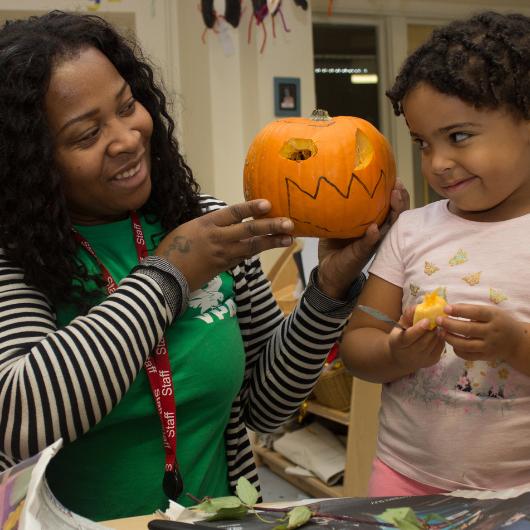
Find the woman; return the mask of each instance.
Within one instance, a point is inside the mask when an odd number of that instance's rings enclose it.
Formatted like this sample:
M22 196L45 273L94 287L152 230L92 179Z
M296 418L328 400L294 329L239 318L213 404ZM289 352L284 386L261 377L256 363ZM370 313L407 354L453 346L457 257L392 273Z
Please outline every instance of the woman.
M292 317L284 321L255 255L266 249L291 245L291 220L261 218L271 207L266 200L226 207L212 197L198 195L198 187L172 136L174 125L166 109L165 96L153 81L153 72L136 48L99 17L54 12L4 26L0 34L0 181L4 191L0 199L0 247L4 249L0 264L0 387L3 467L33 454L61 436L66 445L51 463L47 477L54 494L71 510L96 520L148 513L167 504L168 496L188 505L187 491L197 497L229 495L241 475L258 484L246 430L272 431L289 418L313 388L328 351L338 336L364 280L361 271L380 235L373 225L362 240L351 242L325 241L320 248L320 264ZM397 190L392 198L396 213L405 208L407 193Z

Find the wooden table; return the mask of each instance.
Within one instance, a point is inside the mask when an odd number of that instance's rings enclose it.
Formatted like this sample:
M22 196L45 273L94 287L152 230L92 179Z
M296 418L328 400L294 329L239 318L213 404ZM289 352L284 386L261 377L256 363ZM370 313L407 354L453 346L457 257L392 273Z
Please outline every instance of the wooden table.
M114 530L147 530L147 526L148 522L158 517L155 515L149 515L147 516L140 516L117 519L106 521L102 521L101 524L113 529Z

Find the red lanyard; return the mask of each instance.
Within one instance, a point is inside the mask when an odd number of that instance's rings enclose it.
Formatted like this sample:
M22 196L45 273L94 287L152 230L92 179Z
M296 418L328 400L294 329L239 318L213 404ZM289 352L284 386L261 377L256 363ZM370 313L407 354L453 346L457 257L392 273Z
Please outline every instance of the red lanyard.
M163 482L163 491L169 499L176 500L183 490L183 483L176 456L176 407L172 376L166 340L163 336L156 348L154 353L144 363L158 414L162 425L163 435L163 442L165 453L165 470ZM100 269L108 295L112 294L118 287L108 270L99 259L89 242L78 232L74 231L75 238L90 255L94 258ZM134 237L134 241L139 262L148 255L142 227L137 213L133 211L131 215L131 220Z

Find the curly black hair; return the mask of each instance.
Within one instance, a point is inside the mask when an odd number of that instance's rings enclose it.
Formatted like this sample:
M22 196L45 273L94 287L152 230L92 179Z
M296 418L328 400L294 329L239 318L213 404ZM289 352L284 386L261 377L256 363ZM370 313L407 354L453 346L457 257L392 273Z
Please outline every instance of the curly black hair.
M152 219L157 219L166 231L200 215L199 187L179 151L177 142L173 136L174 122L169 114L165 95L154 79L154 71L134 41L121 35L106 20L94 15L53 11L42 16L8 22L0 29L0 190L0 246L11 260L23 269L26 282L40 289L53 303L79 301L83 283L89 278L86 268L76 257L78 248L73 236L72 225L67 209L60 175L54 162L54 147L45 112L45 98L54 66L89 47L97 48L107 57L131 88L133 96L147 109L153 121L153 133L151 139L151 169L152 191L141 211Z
M520 14L504 14L488 11L477 14L466 20L453 22L434 31L429 39L407 58L400 71L393 86L385 93L391 101L396 115L403 114L402 102L405 95L419 83L425 82L440 92L448 95L455 96L477 108L485 108L494 109L504 107L511 111L513 115L526 120L530 118L530 18Z

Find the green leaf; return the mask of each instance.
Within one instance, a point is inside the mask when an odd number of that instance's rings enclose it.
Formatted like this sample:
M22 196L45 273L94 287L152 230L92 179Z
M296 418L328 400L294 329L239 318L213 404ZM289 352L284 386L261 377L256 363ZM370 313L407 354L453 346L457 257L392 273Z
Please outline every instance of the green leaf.
M425 524L420 520L418 518L413 510L409 507L405 507L401 508L394 508L385 510L383 513L376 516L381 520L390 523L394 525L401 530L422 530L425 528Z
M259 494L256 488L244 477L240 477L237 482L236 489L236 493L242 503L246 505L251 507L255 505L258 500Z
M288 530L288 527L285 525L279 525L275 527L271 530Z
M228 496L226 497L221 497L208 499L197 505L192 508L194 509L203 511L207 513L215 513L222 509L233 509L241 507L241 501L238 497L232 496Z
M287 528L292 529L297 528L303 525L309 521L313 515L310 509L306 506L297 506L287 513L289 517Z
M247 507L240 504L238 507L230 508L220 508L217 512L205 519L207 521L225 520L242 519L247 515L248 509Z

